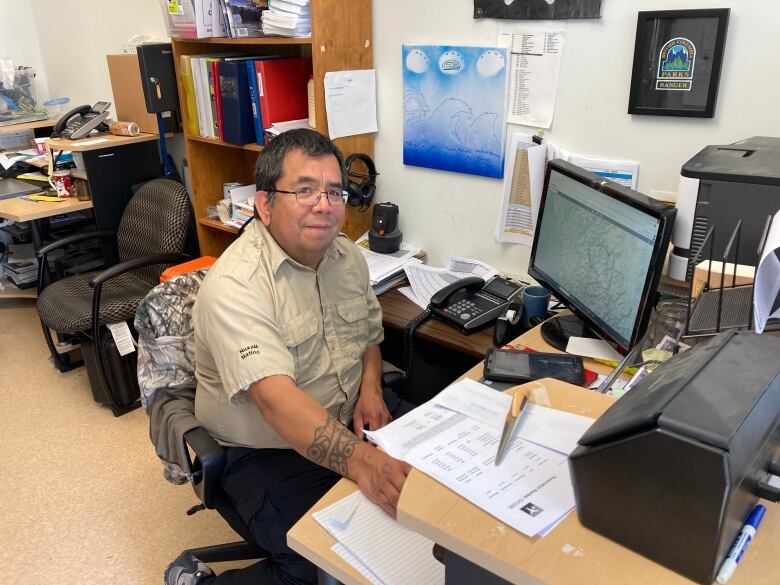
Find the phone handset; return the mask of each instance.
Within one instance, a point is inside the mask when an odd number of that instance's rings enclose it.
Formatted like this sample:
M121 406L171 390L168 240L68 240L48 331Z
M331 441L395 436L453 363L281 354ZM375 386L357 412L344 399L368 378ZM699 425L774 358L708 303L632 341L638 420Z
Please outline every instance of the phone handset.
M485 285L485 280L479 277L471 276L453 282L439 290L431 297L430 304L431 307L442 307L448 305L450 300L453 295L461 291L468 292L474 292L482 289Z
M69 121L75 116L84 116L91 110L91 105L87 104L72 109L61 117L54 126L52 132L51 137L59 137L64 129L65 129Z

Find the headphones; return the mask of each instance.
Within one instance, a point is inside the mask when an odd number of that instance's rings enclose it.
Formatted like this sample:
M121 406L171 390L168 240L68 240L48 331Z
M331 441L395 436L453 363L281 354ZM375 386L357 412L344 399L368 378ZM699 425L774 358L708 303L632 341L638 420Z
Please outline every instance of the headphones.
M349 155L344 164L347 176L347 185L346 190L348 194L347 203L355 207L359 207L362 212L370 206L376 190L375 180L378 173L371 157L364 153L354 153ZM352 167L355 161L362 161L366 168L368 174L363 174L352 170Z

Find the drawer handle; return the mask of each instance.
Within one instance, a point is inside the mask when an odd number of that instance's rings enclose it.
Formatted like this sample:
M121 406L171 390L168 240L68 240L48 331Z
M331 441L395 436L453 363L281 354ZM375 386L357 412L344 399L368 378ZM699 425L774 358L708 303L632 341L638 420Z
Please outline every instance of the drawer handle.
M98 155L98 158L114 157L115 153L109 153L107 154L102 154Z

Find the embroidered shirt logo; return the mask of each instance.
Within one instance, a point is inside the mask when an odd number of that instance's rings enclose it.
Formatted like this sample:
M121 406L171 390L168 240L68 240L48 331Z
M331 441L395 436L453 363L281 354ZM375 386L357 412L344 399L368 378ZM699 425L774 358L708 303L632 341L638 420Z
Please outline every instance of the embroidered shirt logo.
M252 355L260 355L259 348L259 344L253 344L242 348L238 351L242 360Z

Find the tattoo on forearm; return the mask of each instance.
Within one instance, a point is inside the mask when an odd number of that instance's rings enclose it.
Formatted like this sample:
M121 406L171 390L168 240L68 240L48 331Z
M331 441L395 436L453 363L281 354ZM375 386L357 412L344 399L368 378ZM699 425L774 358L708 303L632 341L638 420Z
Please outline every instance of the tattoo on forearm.
M348 474L348 460L354 452L356 445L360 443L358 438L329 414L324 424L315 430L314 439L307 451L307 456L311 461L329 468L344 476Z

